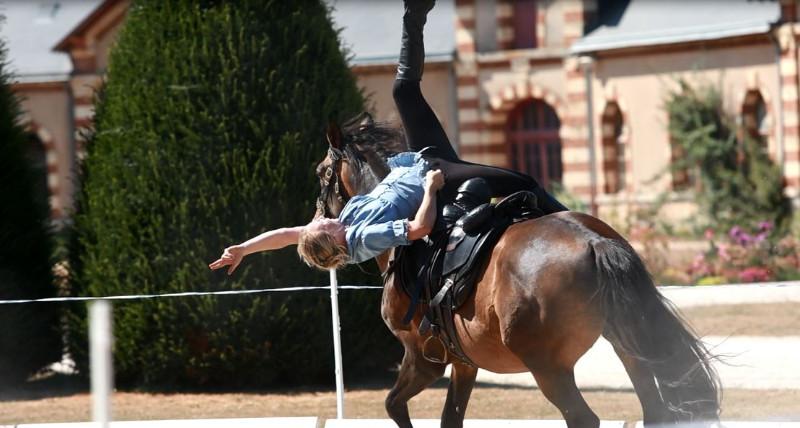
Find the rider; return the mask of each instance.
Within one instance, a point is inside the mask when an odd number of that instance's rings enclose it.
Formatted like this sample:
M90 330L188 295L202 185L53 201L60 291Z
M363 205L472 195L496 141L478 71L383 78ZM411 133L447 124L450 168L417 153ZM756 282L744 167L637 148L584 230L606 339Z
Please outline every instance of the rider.
M374 257L395 246L408 244L427 235L432 230L436 217L436 193L445 186L444 193L449 197L453 196L454 189L469 178L482 177L488 182L492 196L505 196L520 190L529 190L537 195L539 208L546 213L567 210L527 175L505 169L464 162L458 158L441 125L421 93L420 84L424 62L423 30L428 12L433 8L436 0L404 0L405 8L401 50L393 94L404 127L409 148L415 152L401 153L389 159L390 174L368 195L358 195L349 200L337 219L316 219L307 225L278 229L266 232L243 243L226 248L222 256L208 266L213 270L228 266L228 274L232 273L247 254L281 248L297 243L299 254L308 265L322 269L337 268L347 263L359 263ZM374 123L352 129L343 138L356 140L376 131ZM434 146L432 156L424 156L417 152L428 146Z

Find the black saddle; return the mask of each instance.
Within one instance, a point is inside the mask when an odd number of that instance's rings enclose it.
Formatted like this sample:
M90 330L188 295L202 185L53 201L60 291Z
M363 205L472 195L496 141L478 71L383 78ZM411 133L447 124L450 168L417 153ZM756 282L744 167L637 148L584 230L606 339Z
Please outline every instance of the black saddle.
M473 364L462 350L457 338L453 321L454 312L471 296L497 241L511 224L543 215L536 205L536 196L531 192L523 191L512 194L495 205L490 203L489 187L485 180L477 178L466 181L460 186L455 200L443 207L433 232L428 237L413 242L410 246L398 247L388 273L393 273L412 301L403 322L410 322L419 304L427 305L427 311L419 329L421 334L433 333L425 342L423 353L431 361L445 362L448 351L467 364ZM439 350L432 349L438 344ZM434 352L440 357L432 357Z

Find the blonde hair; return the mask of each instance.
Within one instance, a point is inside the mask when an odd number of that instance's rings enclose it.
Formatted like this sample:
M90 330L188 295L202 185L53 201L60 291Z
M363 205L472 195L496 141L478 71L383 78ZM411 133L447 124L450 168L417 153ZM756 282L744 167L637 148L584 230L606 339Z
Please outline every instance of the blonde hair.
M328 270L332 268L338 268L344 265L348 261L349 257L346 246L339 244L332 234L322 231L309 231L305 229L299 234L297 249L298 253L307 265L322 270Z

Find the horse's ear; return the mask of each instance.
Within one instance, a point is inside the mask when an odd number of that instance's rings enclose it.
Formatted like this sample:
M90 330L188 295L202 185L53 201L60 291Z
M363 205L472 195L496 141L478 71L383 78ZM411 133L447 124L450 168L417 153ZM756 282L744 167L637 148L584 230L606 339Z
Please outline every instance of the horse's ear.
M361 115L363 116L359 124L359 129L362 130L366 128L371 127L374 125L374 121L372 117L368 112L365 112Z
M342 138L342 133L339 127L336 123L332 122L328 125L326 132L326 137L327 141L332 148L337 149L341 149L343 137Z

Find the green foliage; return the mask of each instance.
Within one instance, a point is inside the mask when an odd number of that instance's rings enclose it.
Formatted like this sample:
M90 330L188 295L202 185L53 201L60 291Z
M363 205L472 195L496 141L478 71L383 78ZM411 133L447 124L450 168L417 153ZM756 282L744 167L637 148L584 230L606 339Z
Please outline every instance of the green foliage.
M50 258L51 243L48 224L49 220L46 200L36 200L33 183L38 178L25 154L29 138L19 123L20 115L19 102L11 90L7 68L4 42L0 39L0 201L0 258L0 300L54 297L56 291L53 282ZM46 364L60 359L60 340L58 332L57 306L40 304L23 305L0 305L0 385L5 386L25 379L34 371L41 368Z
M718 230L728 230L736 225L751 226L763 221L768 221L777 226L776 231L784 231L791 216L790 202L783 194L782 176L779 167L772 163L763 147L756 141L737 130L733 120L724 112L721 92L711 85L692 87L686 80L679 80L679 89L670 93L665 101L669 120L669 131L673 144L677 145L684 155L670 166L673 172L688 171L695 181L698 201L706 222L701 228L711 225Z
M314 213L313 201L320 189L313 170L325 152L323 129L328 120L349 117L362 109L363 101L341 51L325 6L318 0L241 0L235 1L145 0L134 2L111 56L106 85L96 101L96 120L84 167L84 184L76 224L74 291L84 296L207 290L242 290L326 283L327 277L303 266L293 248L248 257L233 276L208 271L207 263L218 257L223 248L269 229L307 222ZM124 385L241 386L265 387L289 383L327 383L333 380L329 296L323 292L148 300L115 305L115 360L117 381ZM396 360L398 348L379 316L380 293L373 291L341 293L344 359L348 377L384 368ZM72 349L81 368L86 364L85 309L75 310ZM340 276L340 283L378 283L380 278L353 271Z

